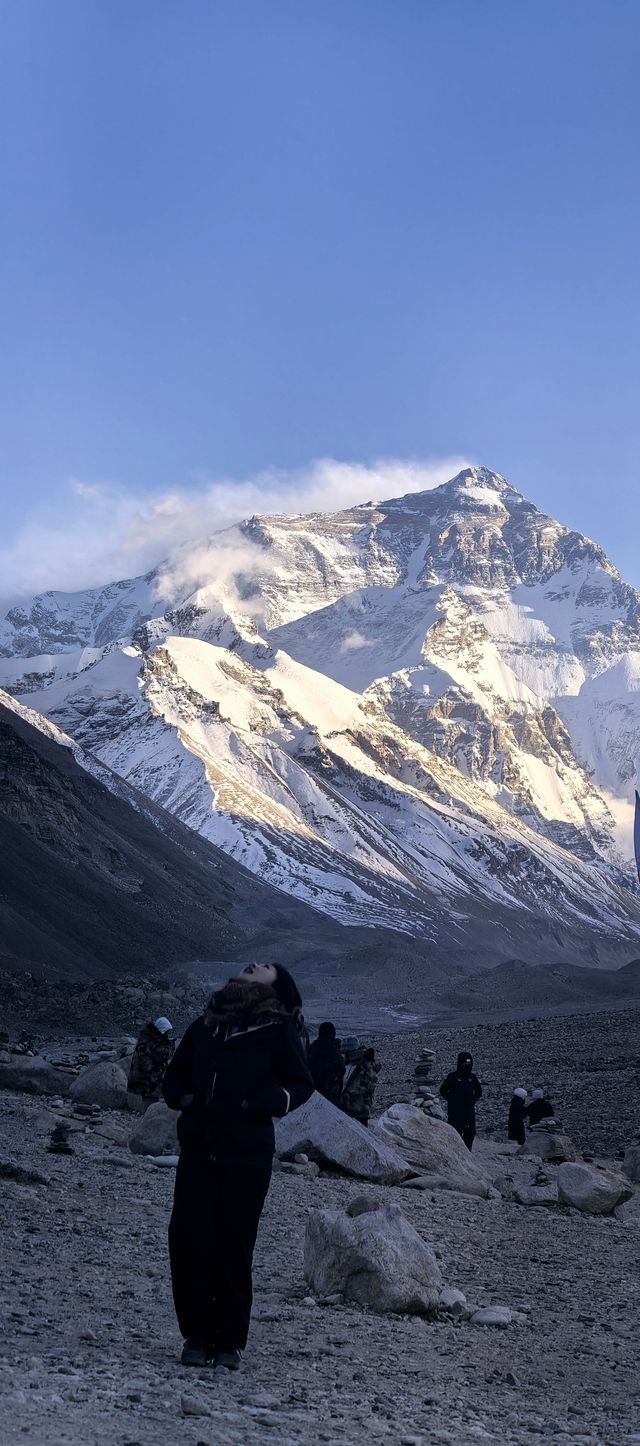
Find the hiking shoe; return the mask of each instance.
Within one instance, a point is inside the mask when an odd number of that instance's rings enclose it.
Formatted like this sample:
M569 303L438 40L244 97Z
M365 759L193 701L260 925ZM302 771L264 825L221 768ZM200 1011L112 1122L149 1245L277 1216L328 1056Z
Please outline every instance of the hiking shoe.
M217 1350L214 1355L214 1366L221 1366L234 1371L239 1369L242 1361L242 1352L238 1349L230 1350Z
M184 1344L181 1357L181 1364L184 1366L201 1367L206 1367L209 1358L211 1353L207 1343L203 1341L193 1338L187 1338Z

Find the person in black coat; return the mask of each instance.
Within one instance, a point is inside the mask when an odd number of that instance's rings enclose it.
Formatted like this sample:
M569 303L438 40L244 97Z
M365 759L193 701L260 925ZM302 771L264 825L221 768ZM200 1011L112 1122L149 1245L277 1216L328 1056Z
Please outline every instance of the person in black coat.
M525 1088L519 1087L514 1090L511 1098L508 1119L508 1140L517 1141L521 1146L526 1140L525 1118L526 1112L525 1108L527 1095Z
M201 1367L211 1358L215 1364L237 1369L247 1340L252 1302L252 1259L259 1221L270 1183L275 1140L273 1121L298 1107L314 1092L299 1029L301 997L291 976L279 965L252 964L214 994L204 1015L189 1025L164 1076L162 1091L168 1107L182 1111L177 1125L180 1149L169 1235L172 1288L179 1327L185 1339L181 1363Z
M537 1088L532 1091L531 1101L525 1112L529 1120L530 1127L537 1125L544 1119L549 1119L554 1117L554 1108L552 1102L545 1097L541 1089Z
M476 1131L475 1106L476 1102L482 1095L482 1087L477 1077L473 1072L473 1057L465 1051L458 1054L456 1070L449 1073L440 1087L440 1095L446 1100L448 1122L460 1134L468 1148L472 1149Z
M336 1029L333 1023L327 1021L320 1024L317 1038L310 1046L308 1052L308 1063L316 1090L332 1103L337 1104L342 1093L345 1073L345 1059L336 1036Z

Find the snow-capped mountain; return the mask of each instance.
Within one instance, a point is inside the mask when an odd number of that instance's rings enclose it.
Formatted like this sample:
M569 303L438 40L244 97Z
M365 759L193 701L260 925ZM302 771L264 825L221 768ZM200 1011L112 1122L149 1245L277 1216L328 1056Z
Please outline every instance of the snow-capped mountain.
M270 882L348 924L385 925L463 954L474 937L480 952L514 953L515 935L528 936L531 957L563 956L613 962L639 946L640 904L629 867L632 790L640 748L640 596L620 578L599 547L542 514L500 476L478 467L431 491L324 516L254 518L235 531L241 542L237 572L215 566L220 536L179 554L148 577L72 597L50 594L8 617L0 636L0 682L45 713L112 769Z

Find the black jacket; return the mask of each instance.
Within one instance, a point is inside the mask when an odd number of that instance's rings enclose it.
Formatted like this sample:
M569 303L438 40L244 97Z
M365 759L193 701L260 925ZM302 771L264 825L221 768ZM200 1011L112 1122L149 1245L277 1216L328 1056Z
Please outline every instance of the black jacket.
M476 1075L472 1073L461 1073L453 1070L445 1079L440 1087L440 1094L447 1102L448 1121L455 1126L465 1127L475 1124L475 1102L482 1096L482 1087Z
M554 1115L554 1109L552 1103L548 1100L543 1098L539 1100L534 1100L528 1107L525 1112L528 1116L530 1125L533 1126L537 1124L544 1118L552 1118Z
M170 1108L182 1110L178 1124L178 1137L182 1148L205 1149L221 1160L232 1161L258 1154L269 1156L274 1152L273 1117L280 1117L304 1103L313 1094L313 1084L295 1027L289 1019L277 1016L234 1031L228 1025L206 1026L202 1017L189 1025L165 1074L161 1093Z
M345 1059L338 1041L334 1039L326 1040L320 1037L309 1046L308 1055L308 1062L316 1090L331 1102L337 1103L342 1093L345 1071Z
M524 1100L516 1096L512 1096L510 1104L508 1120L508 1138L522 1144L526 1142L525 1115L526 1113Z

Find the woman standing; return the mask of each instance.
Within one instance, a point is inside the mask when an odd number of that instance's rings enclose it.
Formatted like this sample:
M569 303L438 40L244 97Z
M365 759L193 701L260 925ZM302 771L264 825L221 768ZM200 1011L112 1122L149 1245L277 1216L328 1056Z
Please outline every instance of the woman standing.
M527 1092L523 1087L518 1087L513 1090L510 1105L508 1119L508 1139L516 1141L522 1146L526 1140L525 1117L526 1112L525 1107Z
M274 1144L273 1117L281 1117L305 1102L314 1090L300 1038L300 995L290 974L279 965L252 964L214 994L204 1015L189 1026L167 1070L162 1091L168 1107L181 1110L177 1131L181 1147L169 1233L169 1244L174 1301L180 1329L185 1339L181 1363L202 1367L209 1361L237 1370L247 1340L252 1300L252 1258L260 1217L270 1182Z

